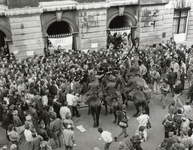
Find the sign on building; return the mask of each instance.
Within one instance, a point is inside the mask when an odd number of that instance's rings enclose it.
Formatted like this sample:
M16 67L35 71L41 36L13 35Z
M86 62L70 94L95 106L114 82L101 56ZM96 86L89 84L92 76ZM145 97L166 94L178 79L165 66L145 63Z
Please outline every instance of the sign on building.
M72 49L73 37L71 36L67 36L69 37L65 37L53 38L49 37L48 39L52 44L53 48L56 50L60 47L62 49L68 51L66 50Z

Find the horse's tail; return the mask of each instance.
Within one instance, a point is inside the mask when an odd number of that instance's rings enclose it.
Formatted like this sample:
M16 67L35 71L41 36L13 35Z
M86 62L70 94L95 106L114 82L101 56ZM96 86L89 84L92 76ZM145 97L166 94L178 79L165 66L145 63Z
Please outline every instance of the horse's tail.
M147 113L149 117L150 113L148 101L146 101L145 103L145 107L146 115Z
M94 116L94 113L96 113L96 115L100 115L101 107L101 102L99 105L99 102L95 102L95 104L90 106L91 108L91 112Z

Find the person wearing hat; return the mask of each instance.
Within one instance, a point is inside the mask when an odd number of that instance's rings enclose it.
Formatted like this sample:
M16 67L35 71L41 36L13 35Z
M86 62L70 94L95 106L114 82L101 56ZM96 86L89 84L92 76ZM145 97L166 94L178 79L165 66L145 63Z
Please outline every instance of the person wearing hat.
M99 87L100 89L99 85L99 81L95 74L94 73L90 73L89 75L88 73L88 90L86 94L85 93L86 97L86 103L88 103L88 105L90 105L90 101L93 95L96 94L98 95L99 91ZM89 115L90 113L90 107L89 107L88 112Z
M63 130L64 141L65 149L68 150L73 150L73 147L75 143L75 138L74 131L72 131L72 126L69 124L68 124L66 129Z
M112 103L113 99L117 99L116 91L116 87L117 83L115 80L117 78L113 75L112 74L110 71L109 74L108 74L106 79L106 83L105 88L104 86L105 92L106 100L110 107L110 113L112 113Z
M121 128L122 130L120 134L116 137L114 137L114 139L117 143L117 140L120 136L124 134L125 139L128 135L127 130L128 126L128 122L129 118L126 113L126 110L123 109L121 113L122 114L117 115L121 117L121 118L122 119L118 120L118 124Z

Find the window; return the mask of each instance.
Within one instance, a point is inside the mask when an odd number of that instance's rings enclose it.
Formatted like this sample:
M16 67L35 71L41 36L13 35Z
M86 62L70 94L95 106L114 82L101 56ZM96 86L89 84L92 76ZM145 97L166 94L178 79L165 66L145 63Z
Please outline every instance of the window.
M178 34L187 32L186 31L186 26L188 13L189 9L176 9L175 11L174 9L174 14L173 29L173 34Z

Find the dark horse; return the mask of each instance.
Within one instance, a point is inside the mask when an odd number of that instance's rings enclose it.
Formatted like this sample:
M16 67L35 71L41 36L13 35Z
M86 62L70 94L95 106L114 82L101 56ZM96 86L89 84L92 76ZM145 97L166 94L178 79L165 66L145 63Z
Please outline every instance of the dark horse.
M99 119L101 108L101 101L99 97L98 98L98 94L94 93L93 93L91 97L89 99L89 108L91 112L93 119L94 122L93 127L98 127L99 125Z
M122 112L123 106L122 102L121 102L116 99L115 98L112 102L112 111L114 115L114 119L113 123L117 123L118 126L119 124L119 123L121 120L119 113L121 110Z
M137 111L133 116L133 117L137 117L144 109L149 116L150 111L149 110L149 102L151 98L151 91L147 85L144 79L138 76L133 77L135 78L130 79L129 84L129 86L125 88L125 96L124 98L133 102ZM142 107L141 111L140 108L140 107Z
M144 109L147 115L148 113L148 116L150 112L149 111L149 102L146 97L145 93L142 91L139 90L135 92L133 96L132 100L135 106L137 111L133 116L134 117L136 117L140 115L140 112L142 112ZM140 111L140 107L142 107L142 110Z

